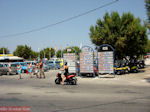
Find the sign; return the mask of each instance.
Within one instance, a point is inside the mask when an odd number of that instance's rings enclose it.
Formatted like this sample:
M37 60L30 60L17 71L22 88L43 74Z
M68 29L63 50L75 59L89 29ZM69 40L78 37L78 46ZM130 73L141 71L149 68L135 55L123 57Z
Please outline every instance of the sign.
M94 72L93 69L93 49L89 47L83 47L82 49L82 53L80 53L80 72L83 73L93 73Z
M71 52L71 49L67 49L67 52Z
M108 47L102 47L102 51L103 50L107 51L108 49Z
M69 73L76 73L76 57L75 53L65 53L63 56L65 62L67 62L67 64L69 68L68 67Z
M0 54L0 56L13 56L13 54Z
M67 63L69 64L67 64L69 68L68 67L69 73L76 73L76 62L72 61L68 61Z
M98 52L98 63L99 73L114 73L114 71L113 67L114 63L113 52L111 51L108 51L104 52Z
M76 61L76 57L75 53L66 53L62 55L64 56L63 57L65 61Z

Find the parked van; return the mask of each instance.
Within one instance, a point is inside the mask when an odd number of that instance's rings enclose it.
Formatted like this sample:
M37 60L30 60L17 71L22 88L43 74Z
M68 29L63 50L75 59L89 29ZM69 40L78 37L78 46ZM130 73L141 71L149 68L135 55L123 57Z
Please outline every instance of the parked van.
M49 60L47 65L48 65L50 69L60 69L60 61Z
M0 66L0 75L6 75L17 74L17 64L13 63L1 63Z
M8 70L8 69L5 64L2 64L1 62L0 67L0 75L7 75L9 71Z

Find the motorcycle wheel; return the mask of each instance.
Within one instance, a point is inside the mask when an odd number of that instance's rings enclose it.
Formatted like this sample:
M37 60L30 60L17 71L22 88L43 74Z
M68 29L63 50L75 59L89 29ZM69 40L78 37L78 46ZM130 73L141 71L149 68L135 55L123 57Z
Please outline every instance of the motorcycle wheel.
M138 73L138 69L135 69L134 72L137 73Z
M61 80L60 82L60 79L56 78L55 80L55 84L60 84Z
M121 71L117 71L117 75L121 75Z
M77 80L73 79L72 81L72 85L77 85Z

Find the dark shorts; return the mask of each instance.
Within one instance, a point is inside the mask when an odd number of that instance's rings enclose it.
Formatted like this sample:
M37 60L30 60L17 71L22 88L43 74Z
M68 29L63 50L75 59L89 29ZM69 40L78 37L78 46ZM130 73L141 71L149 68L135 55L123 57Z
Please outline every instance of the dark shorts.
M69 73L64 73L65 76L69 75L67 74Z

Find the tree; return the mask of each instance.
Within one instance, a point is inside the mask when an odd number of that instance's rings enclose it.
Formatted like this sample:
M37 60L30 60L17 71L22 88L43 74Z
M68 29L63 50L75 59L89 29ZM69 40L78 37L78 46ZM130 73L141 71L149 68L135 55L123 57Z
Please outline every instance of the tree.
M49 59L55 55L55 51L54 48L44 48L44 49L40 51L40 58L45 58Z
M26 45L18 45L16 49L13 54L17 56L22 57L25 59L31 59L33 55L32 53L33 53L32 49L30 49L32 48Z
M138 56L144 54L145 52L145 47L147 43L146 26L145 28L142 24L141 26L140 20L139 18L135 18L131 13L125 13L121 16L117 13L119 12L112 12L111 14L107 13L104 15L103 19L98 19L96 25L90 27L90 38L93 44L97 45L95 46L99 46L102 44L109 44L115 48L117 58L121 59L127 56L128 56L131 58L134 56Z
M147 15L148 19L144 21L145 26L149 29L150 29L150 0L145 0L145 6L147 11Z
M146 47L146 52L149 53L150 51L150 40L148 40Z
M77 46L72 46L65 48L63 51L63 53L76 53L78 55L81 51L81 49ZM72 49L70 51L66 50L68 49Z
M39 53L34 51L32 51L31 56L32 59L37 59L39 55Z
M145 5L147 12L148 19L148 23L150 23L150 0L145 0Z
M56 57L59 58L61 58L63 53L63 50L58 50L56 53Z
M0 54L4 54L2 53L6 54L9 54L9 52L8 48L3 47L1 48L0 49Z

